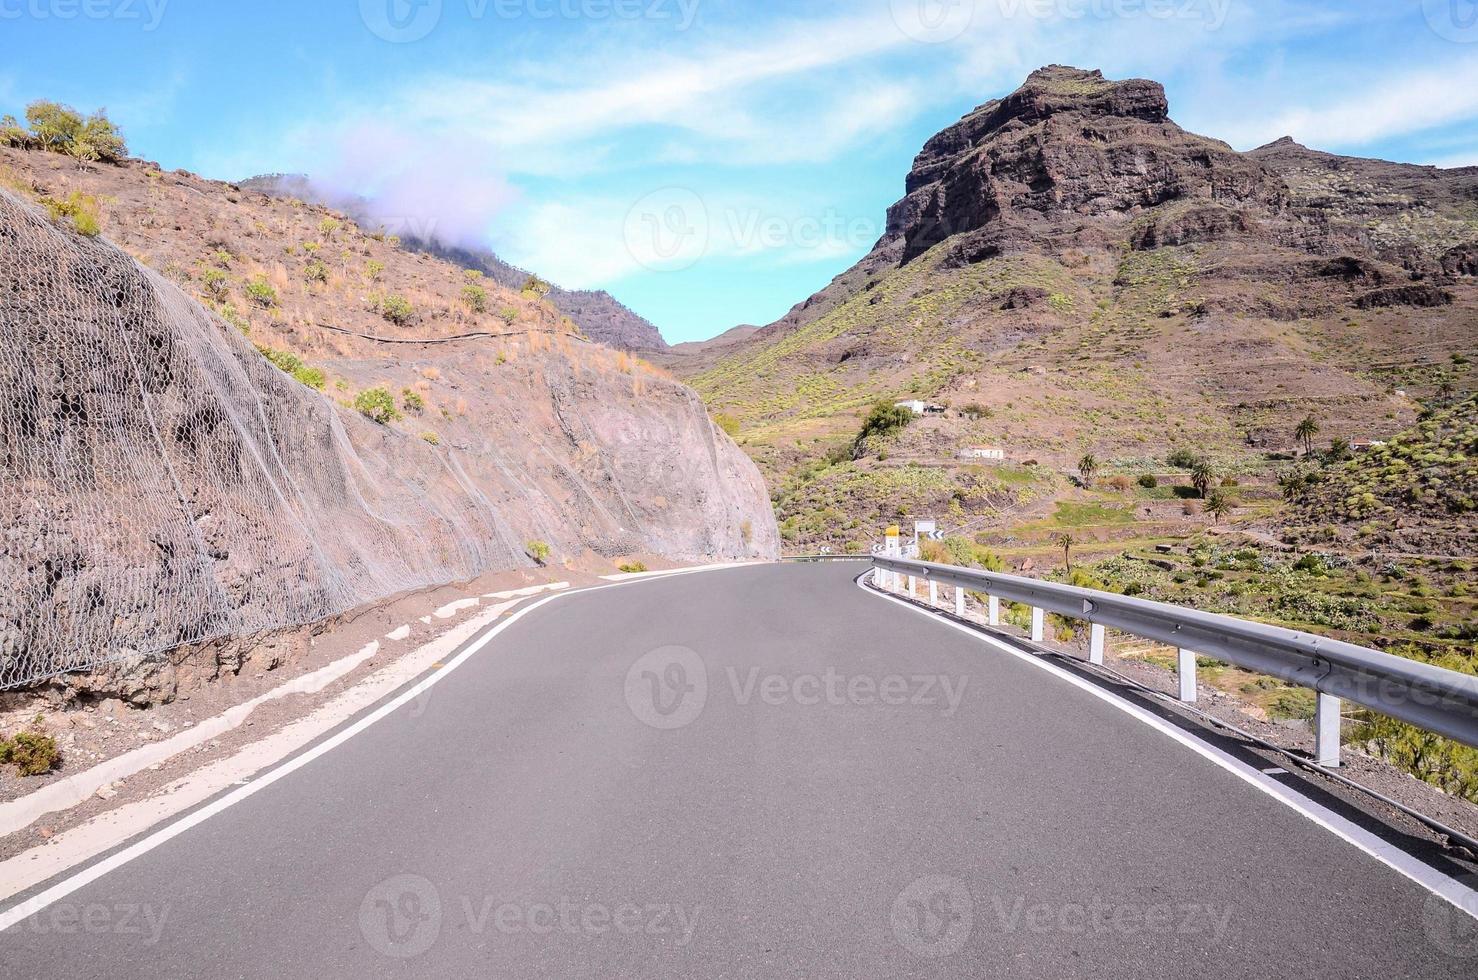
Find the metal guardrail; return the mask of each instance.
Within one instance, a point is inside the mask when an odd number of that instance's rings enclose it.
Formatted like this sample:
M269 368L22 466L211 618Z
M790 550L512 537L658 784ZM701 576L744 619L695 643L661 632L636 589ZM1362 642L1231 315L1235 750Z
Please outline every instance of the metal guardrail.
M955 612L963 613L966 591L987 595L990 625L999 625L999 599L1022 603L1032 607L1032 640L1041 642L1045 611L1091 623L1090 661L1102 665L1105 627L1178 648L1181 701L1196 700L1195 659L1197 653L1317 691L1316 762L1338 766L1341 699L1478 748L1478 678L1315 634L1159 602L1040 580L886 556L873 556L875 585L897 591L903 578L930 582L930 600L938 605L937 584L953 587Z
M870 561L873 556L864 554L851 555L839 554L813 554L811 555L789 555L781 557L780 561L791 562L832 561Z

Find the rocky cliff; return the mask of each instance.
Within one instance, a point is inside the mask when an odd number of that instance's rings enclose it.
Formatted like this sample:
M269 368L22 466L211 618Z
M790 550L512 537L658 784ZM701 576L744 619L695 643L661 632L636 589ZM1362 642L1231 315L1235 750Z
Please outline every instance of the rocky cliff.
M777 486L784 529L796 542L862 545L875 524L903 506L929 516L979 506L1008 521L1016 503L1051 497L1063 486L1022 474L1003 480L959 464L958 453L980 445L1002 448L1009 459L1068 472L1085 452L1110 465L1135 466L1183 447L1210 454L1228 470L1261 467L1268 451L1293 449L1292 430L1305 415L1315 415L1326 438L1377 439L1408 426L1438 384L1470 385L1468 358L1478 326L1478 167L1449 170L1335 156L1282 140L1246 154L1174 123L1163 86L1145 79L1111 80L1096 71L1050 65L930 139L918 154L880 240L867 256L776 322L722 350L673 351L665 362L690 379L714 409L740 421L741 440ZM838 461L873 401L905 398L930 400L953 409L902 430L882 458Z
M164 252L213 249L215 264L153 272L104 238L79 235L58 204L89 175L49 170L51 158L10 156L31 170L30 182L9 179L53 210L0 191L0 524L6 533L0 556L0 687L117 658L155 654L181 645L309 623L405 590L533 563L531 541L548 544L552 562L650 554L692 560L774 557L779 543L764 484L751 462L713 425L695 393L635 360L562 331L558 314L525 298L516 330L479 329L434 306L433 286L460 287L460 270L396 258L390 245L335 227L334 254L369 255L374 282L414 298L412 319L374 290L368 309L333 317L332 282L318 281L328 249L312 249L299 276L251 275L258 253L282 252L269 236L271 215L222 186L185 175L172 179L195 207L177 212L157 170L136 186L128 171L92 170L90 176L120 192L107 219L122 237L159 242ZM181 283L224 297L211 312L181 289ZM211 223L215 230L194 239L189 221ZM168 232L156 236L153 222L167 212ZM130 213L129 192L151 203ZM372 331L355 322L365 314L379 320ZM240 311L255 297L253 321ZM401 283L419 276L421 293Z

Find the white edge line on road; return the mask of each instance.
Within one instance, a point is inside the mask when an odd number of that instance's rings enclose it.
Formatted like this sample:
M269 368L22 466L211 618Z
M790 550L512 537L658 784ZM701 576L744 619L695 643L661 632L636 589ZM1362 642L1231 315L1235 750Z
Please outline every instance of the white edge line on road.
M750 562L667 570L658 576L554 593L538 600L500 621L434 673L342 731L309 748L301 754L254 777L240 788L204 806L0 913L0 933L51 905L95 880L145 854L326 754L430 689L525 615L546 604L562 598L698 572L750 566L761 563Z
M1224 752L1117 695L1103 689L1044 659L1024 652L990 634L946 618L944 610L932 610L865 585L866 572L854 581L864 592L886 599L984 642L1067 682L1154 728L1359 849L1474 918L1478 918L1478 892L1415 858L1379 837Z

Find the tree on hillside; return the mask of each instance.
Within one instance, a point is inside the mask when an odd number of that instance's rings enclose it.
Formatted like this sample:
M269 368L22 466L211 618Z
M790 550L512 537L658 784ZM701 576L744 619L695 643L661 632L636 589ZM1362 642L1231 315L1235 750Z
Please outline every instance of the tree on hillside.
M1295 469L1282 472L1278 475L1277 482L1285 500L1292 503L1301 498L1308 483L1305 472Z
M1065 570L1069 576L1072 572L1071 555L1071 548L1075 544L1075 540L1070 532L1062 532L1056 536L1056 543L1064 550Z
M58 103L42 100L30 104L25 112L30 129L30 143L44 150L68 154L82 163L100 161L116 163L128 154L126 142L117 128L108 118L104 109L85 117L72 107ZM7 141L13 142L12 124L19 125L7 117L3 126Z
M852 459L859 459L865 453L869 439L876 437L884 437L909 425L914 419L913 413L908 407L893 405L885 400L875 404L866 418L860 431L854 440L852 448Z
M1329 448L1325 455L1326 462L1335 463L1345 460L1350 456L1351 446L1348 440L1338 437L1331 440Z
M1085 487L1091 485L1095 474L1098 469L1098 463L1095 457L1090 453L1083 456L1078 463L1078 471Z
M1214 522L1220 522L1233 508L1233 502L1227 493L1219 489L1212 492L1205 506L1205 510L1212 518Z
M1312 455L1313 449L1313 439L1320 433L1320 427L1311 414L1307 416L1296 426L1294 434L1296 439L1304 444L1305 455Z
M1216 476L1214 469L1206 458L1199 458L1191 469L1191 482L1200 497L1205 498Z

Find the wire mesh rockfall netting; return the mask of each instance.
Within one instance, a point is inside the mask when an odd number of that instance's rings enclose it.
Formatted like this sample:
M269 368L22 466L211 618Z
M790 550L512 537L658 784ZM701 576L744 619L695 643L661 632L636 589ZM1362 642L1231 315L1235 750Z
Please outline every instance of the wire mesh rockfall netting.
M328 402L277 371L243 339L174 287L108 244L59 230L33 207L0 191L0 526L5 536L0 565L0 688L212 639L310 623L387 595L527 563L518 539L450 457L398 441L372 422L342 415Z

